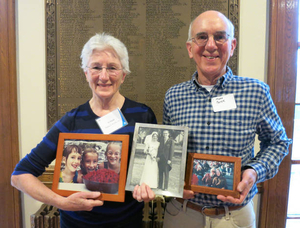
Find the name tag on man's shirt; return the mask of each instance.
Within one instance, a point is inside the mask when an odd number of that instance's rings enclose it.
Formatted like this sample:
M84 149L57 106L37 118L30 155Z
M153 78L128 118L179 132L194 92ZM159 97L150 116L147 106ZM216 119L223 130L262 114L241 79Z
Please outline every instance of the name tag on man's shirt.
M128 123L122 113L119 108L116 109L108 114L105 115L95 120L101 129L104 134L108 134L112 133L117 130L127 125Z
M218 112L223 111L235 109L237 108L236 103L234 98L234 94L223 95L225 96L216 97L212 98L212 104L214 112Z

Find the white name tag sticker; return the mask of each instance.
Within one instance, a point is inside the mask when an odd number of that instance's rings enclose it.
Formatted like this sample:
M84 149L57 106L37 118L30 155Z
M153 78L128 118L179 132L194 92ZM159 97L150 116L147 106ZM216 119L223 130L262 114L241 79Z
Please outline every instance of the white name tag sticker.
M96 121L103 133L104 134L110 134L123 127L127 125L128 123L122 113L119 108L118 108L113 111L97 119L96 120Z
M234 94L223 95L225 96L216 97L212 98L212 104L214 112L218 112L223 111L235 109L237 108L236 103L234 98Z

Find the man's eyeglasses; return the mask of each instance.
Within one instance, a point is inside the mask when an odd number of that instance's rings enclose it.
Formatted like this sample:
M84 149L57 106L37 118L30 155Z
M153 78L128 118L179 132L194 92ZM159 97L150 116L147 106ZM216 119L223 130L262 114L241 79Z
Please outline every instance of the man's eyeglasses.
M199 46L205 46L208 41L209 37L207 33L199 33L194 37L190 39L197 44ZM230 35L225 32L219 32L213 35L214 40L217 45L222 45L229 39Z
M124 69L120 69L115 67L86 67L90 69L91 73L93 76L97 76L101 73L103 69L106 69L106 72L110 75L117 75L119 71L123 70Z

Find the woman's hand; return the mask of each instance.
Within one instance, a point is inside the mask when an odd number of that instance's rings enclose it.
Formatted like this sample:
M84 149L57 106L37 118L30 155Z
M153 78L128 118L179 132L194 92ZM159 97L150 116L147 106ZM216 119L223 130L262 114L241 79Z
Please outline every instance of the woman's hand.
M97 199L100 195L102 193L98 192L77 192L67 197L59 203L58 208L69 211L91 211L94 207L103 205L103 201Z
M13 175L11 178L12 186L16 187L19 190L29 195L33 198L39 201L56 207L63 210L76 211L80 211L84 210L88 211L92 210L96 206L102 206L104 202L96 199L100 196L100 192L78 192L66 197L61 196L54 192L43 184L41 181L31 174L22 174L20 175Z
M133 198L140 202L145 201L143 202L148 202L154 200L155 198L155 194L149 186L144 183L143 182L141 186L137 185L135 187L133 193Z

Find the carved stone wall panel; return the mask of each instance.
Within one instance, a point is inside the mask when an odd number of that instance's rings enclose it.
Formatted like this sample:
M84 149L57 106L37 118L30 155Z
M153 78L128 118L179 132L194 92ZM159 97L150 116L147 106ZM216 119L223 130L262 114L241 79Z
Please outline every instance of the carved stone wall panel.
M218 10L228 16L235 26L235 35L238 40L239 6L239 0L233 0L144 0L82 0L78 1L72 0L47 0L45 5L46 13L47 72L47 123L49 128L68 111L87 101L91 98L91 92L80 65L80 59L81 49L88 39L96 33L106 32L120 39L128 48L130 60L130 69L132 73L127 76L124 83L121 87L121 93L128 98L147 104L153 109L160 124L162 120L163 104L164 95L167 89L176 84L190 79L195 69L195 63L189 59L185 45L190 21L202 12L209 10ZM238 72L237 59L238 48L229 63L234 73Z

